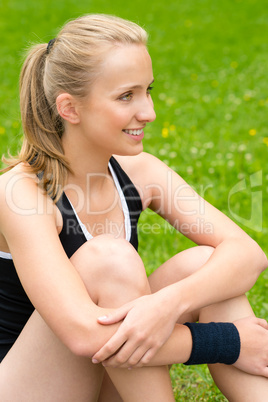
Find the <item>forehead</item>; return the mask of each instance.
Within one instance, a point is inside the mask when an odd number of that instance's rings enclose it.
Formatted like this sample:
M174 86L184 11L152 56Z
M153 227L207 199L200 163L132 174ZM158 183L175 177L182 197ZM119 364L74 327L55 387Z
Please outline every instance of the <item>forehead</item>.
M130 45L122 45L111 48L105 55L101 64L97 79L95 83L99 86L106 88L106 90L112 90L119 89L122 87L142 85L148 86L153 79L152 63L148 52L145 46L141 44L141 45L132 44Z

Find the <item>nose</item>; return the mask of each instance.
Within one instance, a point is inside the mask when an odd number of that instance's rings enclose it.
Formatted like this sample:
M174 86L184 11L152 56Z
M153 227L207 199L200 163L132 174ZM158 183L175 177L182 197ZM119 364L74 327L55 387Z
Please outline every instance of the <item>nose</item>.
M143 122L151 122L155 120L156 116L153 103L151 96L146 96L146 97L143 101L139 103L139 108L137 114L136 112L136 117L138 121Z

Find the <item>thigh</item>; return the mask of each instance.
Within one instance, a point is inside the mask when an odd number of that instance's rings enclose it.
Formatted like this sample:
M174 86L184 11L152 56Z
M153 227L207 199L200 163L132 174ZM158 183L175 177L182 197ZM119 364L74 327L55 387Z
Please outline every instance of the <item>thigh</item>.
M34 311L14 344L0 365L0 401L11 402L51 402L96 401L100 390L103 374L102 366L93 365L90 359L74 355L54 334L38 313ZM71 260L79 272L89 292L93 288L97 288L93 268L104 264L101 258L101 240L88 242L75 253ZM91 296L94 302L94 294L93 290Z
M152 293L156 292L162 288L177 282L191 275L203 266L210 257L214 250L214 247L204 246L197 246L183 251L177 254L168 260L164 263L151 274L148 278ZM191 321L192 322L197 321L199 312L194 312L184 315L180 318L179 323L183 323L187 321Z
M98 402L123 402L123 401L115 387L107 373L105 373L104 376L100 393L99 397Z
M103 370L101 366L92 364L90 359L76 356L66 347L59 340L49 328L37 312L35 311L32 315L15 343L0 365L0 400L7 402L74 402L72 401L86 402L97 401L102 380L103 374Z
M54 334L46 324L36 310L30 318L13 346L0 365L0 401L11 402L50 402L97 401L103 377L103 367L99 365L93 365L90 359L74 355ZM97 304L116 307L128 301L130 290L133 294L133 298L138 297L140 288L145 281L149 290L144 268L136 251L125 241L115 240L110 236L102 235L87 242L72 256L71 261L79 273L92 300ZM121 290L119 293L118 286Z

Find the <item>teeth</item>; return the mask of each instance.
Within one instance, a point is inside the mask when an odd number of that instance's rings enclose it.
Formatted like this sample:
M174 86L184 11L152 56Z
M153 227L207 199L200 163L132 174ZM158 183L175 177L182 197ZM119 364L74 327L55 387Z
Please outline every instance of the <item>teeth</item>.
M143 131L143 129L138 129L140 130L122 130L128 134L133 135L140 135Z

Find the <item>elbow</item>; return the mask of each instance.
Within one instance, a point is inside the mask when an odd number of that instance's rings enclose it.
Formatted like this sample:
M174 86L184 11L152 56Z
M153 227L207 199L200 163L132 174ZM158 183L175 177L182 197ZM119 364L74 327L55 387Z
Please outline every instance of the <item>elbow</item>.
M257 244L258 243L255 243L257 248L258 248L258 262L259 273L262 273L268 266L268 260L265 253L264 252Z
M268 260L265 253L261 250L262 254L262 261L260 265L261 272L262 272L267 269L268 265Z
M102 325L97 322L97 318L100 314L99 311L95 312L90 311L85 314L71 314L62 321L62 325L56 325L59 331L55 331L55 333L66 347L76 356L91 358L100 350L116 331L117 325L110 325L108 326Z
M96 352L100 349L102 345L100 337L96 334L96 328L91 328L88 326L74 326L70 329L60 336L61 340L65 345L73 354L77 356L82 357L92 358Z
M250 246L250 250L252 250L252 255L253 265L255 269L256 279L256 281L258 277L268 266L268 261L266 256L264 252L257 243L253 240L252 239Z
M75 338L77 339L74 339L66 345L73 354L79 357L83 357L92 358L97 351L96 348L92 347L89 342L83 339Z
M97 337L95 335L94 340L92 336L85 337L80 335L76 336L73 336L72 339L68 339L65 343L65 344L71 352L75 355L79 357L83 357L92 358L96 352L100 349L101 345L97 345L96 340Z
M242 239L237 239L237 245L236 254L243 263L242 267L244 271L244 283L245 287L243 293L249 291L254 285L261 274L268 266L268 262L267 258L265 254L258 244L253 239L247 236Z

